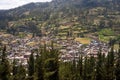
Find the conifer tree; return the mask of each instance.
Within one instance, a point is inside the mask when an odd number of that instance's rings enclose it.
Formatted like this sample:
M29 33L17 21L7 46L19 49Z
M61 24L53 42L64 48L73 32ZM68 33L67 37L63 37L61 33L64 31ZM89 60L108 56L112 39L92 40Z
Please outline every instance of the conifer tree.
M41 54L39 54L39 51L36 57L35 64L35 76L36 76L35 80L44 80L44 75L43 64L43 60L42 55L43 57L43 51L41 49Z
M85 80L95 80L95 60L93 56L89 57L86 56L83 63L83 69L82 73L83 71L82 75L82 79Z
M85 57L83 65L83 78L81 79L86 80L87 80L87 68L88 64L87 66L88 62L87 59L88 61L87 57Z
M30 80L33 80L34 76L34 59L33 52L32 52L29 58L28 63L28 75Z
M10 74L9 68L9 66L10 68L9 63L7 59L6 51L6 47L5 45L1 51L1 55L0 66L0 79L3 80L9 80Z
M62 80L71 80L71 74L72 76L71 72L72 74L71 70L71 66L72 66L71 62L60 62L59 73L59 79Z
M101 52L101 49L99 53L98 53L96 65L96 70L95 68L96 72L96 78L95 76L96 80L104 80L105 79L105 75L104 72L105 74L104 65L104 57Z
M91 56L89 60L89 79L91 80L95 80L95 68L96 64L95 66L96 61L94 57L95 56Z
M112 44L111 49L111 51L109 52L107 56L106 67L106 72L107 76L106 74L106 80L111 80L115 79L114 70L115 69L114 66L114 60L115 62L114 55L114 50L113 52L114 49Z
M59 71L58 56L58 50L57 50L53 48L53 44L52 42L51 49L51 50L46 52L49 52L44 54L47 54L47 58L46 58L44 63L45 71L45 79L48 80L59 80L59 73L58 75Z
M71 66L71 78L72 80L76 80L77 78L77 65L75 59L70 63L72 63Z
M79 58L77 66L77 70L78 78L80 80L82 80L83 76L83 57L82 54Z
M119 80L120 78L120 42L119 44L119 49L118 54L116 60L116 65L115 70L116 80Z
M16 78L18 71L17 61L14 59L12 65L12 72L11 70L12 76L12 80L16 80Z
M26 78L26 72L25 68L21 63L19 66L18 64L17 75L16 77L18 78L15 80L25 80Z
M79 78L82 79L83 74L82 76L83 72L83 57L81 56L80 55L77 67L78 73L79 74Z

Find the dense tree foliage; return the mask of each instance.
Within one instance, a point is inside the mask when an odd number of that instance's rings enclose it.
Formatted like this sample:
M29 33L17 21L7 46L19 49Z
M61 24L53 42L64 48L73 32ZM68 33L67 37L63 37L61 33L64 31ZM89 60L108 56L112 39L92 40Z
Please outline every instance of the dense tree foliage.
M66 62L58 61L58 54L59 54L58 50L54 49L53 47L53 45L49 51L46 46L43 48L41 48L35 52L32 52L28 61L28 66L23 66L21 62L21 64L18 64L16 60L14 58L13 63L10 64L8 60L7 59L6 51L6 47L1 48L0 61L0 80L116 80L114 79L119 80L120 78L120 74L119 76L120 70L120 62L119 64L120 58L120 48L119 49L117 52L114 52L114 49L112 45L111 47L111 51L107 54L109 55L102 54L100 49L97 57L92 56L90 57L85 56L87 57L81 55L79 58L79 60L74 59L72 62ZM37 53L37 55L34 55L34 53ZM119 48L120 46L120 44L119 43Z
M0 52L0 57L1 55L0 60L0 80L9 80L10 76L10 73L9 66L10 68L9 63L7 59L6 48L6 47L5 45Z
M34 66L34 56L32 51L32 55L31 53L28 63L28 75L30 80L33 80L34 74L34 69L35 71Z

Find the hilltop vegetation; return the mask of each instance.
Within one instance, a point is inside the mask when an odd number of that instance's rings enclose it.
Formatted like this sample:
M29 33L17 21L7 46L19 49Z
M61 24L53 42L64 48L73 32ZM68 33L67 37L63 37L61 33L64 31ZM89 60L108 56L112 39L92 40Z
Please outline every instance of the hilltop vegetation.
M119 29L120 21L120 1L118 0L53 0L52 2L40 3L32 3L13 9L5 11L0 11L0 28L7 32L15 35L19 35L19 32L27 33L25 32L34 33L39 36L44 35L46 35L60 37L84 37L90 38L94 36L94 37L103 36L100 34L99 36L99 32L105 29L108 30L107 32L109 32L109 29L111 29L115 36L114 38L120 39L119 38L120 31L119 33L120 27ZM107 38L109 37L108 35Z

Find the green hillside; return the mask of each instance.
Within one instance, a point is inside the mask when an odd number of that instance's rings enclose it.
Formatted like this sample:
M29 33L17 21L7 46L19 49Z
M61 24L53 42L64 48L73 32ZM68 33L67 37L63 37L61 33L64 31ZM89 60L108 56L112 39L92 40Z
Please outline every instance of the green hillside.
M119 39L120 33L120 26L119 28L120 22L120 1L118 0L53 0L52 2L40 3L32 3L13 9L5 11L0 11L0 27L2 30L3 31L10 33L10 34L19 35L19 32L23 32L26 33L26 32L30 33L34 33L39 36L44 35L60 37L70 37L79 38L77 37L97 38L103 41L105 41L111 38L114 38ZM109 34L109 30L113 31L112 32L112 35L106 35L100 34L98 34L105 30L104 29L108 30L106 34Z

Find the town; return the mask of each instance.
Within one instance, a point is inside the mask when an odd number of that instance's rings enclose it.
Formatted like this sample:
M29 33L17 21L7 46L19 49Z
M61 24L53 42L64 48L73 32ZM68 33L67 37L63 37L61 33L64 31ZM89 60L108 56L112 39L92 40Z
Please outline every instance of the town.
M86 45L83 44L79 42L74 40L75 39L58 39L45 36L47 37L28 37L22 38L14 36L9 34L6 34L2 35L1 33L0 38L0 45L8 45L6 46L7 50L7 57L11 63L15 58L18 62L18 64L22 63L22 65L27 65L27 61L33 50L37 50L41 47L39 46L44 46L44 44L47 44L47 48L50 49L50 44L52 40L55 44L55 48L59 50L60 54L59 52L59 60L65 62L73 61L74 60L78 60L81 55L84 57L87 56L87 57L94 56L92 57L97 57L98 52L99 54L100 49L102 53L106 55L108 54L109 50L108 44L106 43L101 42L97 40L91 40L90 44ZM34 57L36 54L35 52Z

